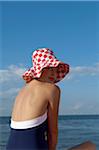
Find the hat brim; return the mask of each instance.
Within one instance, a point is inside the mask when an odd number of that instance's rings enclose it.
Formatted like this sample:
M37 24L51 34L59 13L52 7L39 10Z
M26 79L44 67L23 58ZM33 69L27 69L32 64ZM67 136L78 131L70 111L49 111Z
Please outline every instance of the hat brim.
M23 79L27 82L25 83L28 83L32 80L36 78L37 79L39 79L40 78L44 68L57 67L58 67L58 72L56 77L54 81L52 82L56 83L60 81L68 74L69 70L69 65L64 63L60 61L56 61L54 65L53 64L53 63L46 62L48 63L44 64L44 67L43 65L39 71L38 70L34 70L34 69L32 66L29 70L25 71L26 72L22 75Z

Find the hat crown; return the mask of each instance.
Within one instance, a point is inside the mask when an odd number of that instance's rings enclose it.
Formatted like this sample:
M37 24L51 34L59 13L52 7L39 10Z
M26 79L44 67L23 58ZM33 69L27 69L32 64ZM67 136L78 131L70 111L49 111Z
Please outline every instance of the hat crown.
M52 60L50 59L55 59L56 57L55 58L54 53L51 49L47 48L40 48L42 49L38 49L33 52L32 59L33 65L35 69L37 65L42 65L47 63L45 62Z

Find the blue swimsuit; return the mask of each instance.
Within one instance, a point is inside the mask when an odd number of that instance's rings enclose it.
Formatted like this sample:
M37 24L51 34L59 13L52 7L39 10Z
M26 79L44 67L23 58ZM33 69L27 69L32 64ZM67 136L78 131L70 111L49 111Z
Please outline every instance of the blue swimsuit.
M8 150L48 150L48 142L47 138L48 134L48 130L47 115L47 111L46 113L39 117L35 118L31 120L21 121L17 121L19 122L13 121L11 118L11 125L10 123L11 129L10 134L6 148Z

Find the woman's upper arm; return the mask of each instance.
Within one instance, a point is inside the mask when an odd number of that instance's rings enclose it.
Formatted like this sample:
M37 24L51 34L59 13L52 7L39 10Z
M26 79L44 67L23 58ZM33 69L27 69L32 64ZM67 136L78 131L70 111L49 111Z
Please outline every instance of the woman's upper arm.
M55 85L53 88L53 89L50 100L49 99L48 112L48 126L50 134L57 134L58 130L58 114L59 110L60 96L60 91L59 87Z

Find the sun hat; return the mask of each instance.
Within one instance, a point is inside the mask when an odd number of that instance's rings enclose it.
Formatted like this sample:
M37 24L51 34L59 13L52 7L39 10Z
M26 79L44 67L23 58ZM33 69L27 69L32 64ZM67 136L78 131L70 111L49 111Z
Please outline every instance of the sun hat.
M23 78L26 82L27 83L34 79L34 78L38 78L37 79L41 77L42 73L44 68L57 67L58 67L58 69L55 79L51 77L50 79L53 80L54 83L58 82L64 78L69 71L69 65L64 63L63 62L58 60L55 56L53 51L51 50L53 49L45 48L41 48L37 49L33 52L32 57L32 59L33 67L32 67L26 71L25 72L22 76Z

